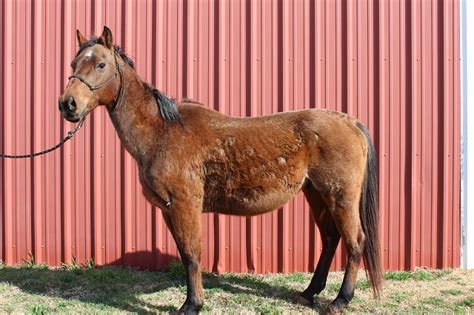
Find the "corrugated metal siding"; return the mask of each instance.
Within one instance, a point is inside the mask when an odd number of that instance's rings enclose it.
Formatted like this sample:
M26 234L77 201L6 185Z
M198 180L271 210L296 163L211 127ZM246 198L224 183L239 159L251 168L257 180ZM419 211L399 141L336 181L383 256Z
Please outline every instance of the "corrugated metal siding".
M328 1L128 1L43 1L7 1L0 5L1 152L21 153L39 150L55 143L73 126L60 117L56 101L71 71L69 64L77 48L75 33L76 28L89 35L99 35L104 24L113 30L115 39L136 62L140 76L175 98L189 97L198 100L219 111L236 116L256 116L297 109L316 107L349 112L366 123L374 136L379 156L382 252L385 269L405 269L417 266L456 267L460 262L460 182L459 1ZM163 266L178 253L159 211L146 202L142 196L135 163L122 147L105 111L99 108L92 114L79 134L61 150L33 160L1 160L1 208L0 259L10 264L19 263L34 254L35 261L55 265L75 259L81 263L93 258L97 264L122 263L151 268ZM203 264L206 269L217 271L285 272L314 270L322 245L302 194L276 212L257 217L245 218L211 214L203 215ZM346 257L339 246L332 269L343 269Z

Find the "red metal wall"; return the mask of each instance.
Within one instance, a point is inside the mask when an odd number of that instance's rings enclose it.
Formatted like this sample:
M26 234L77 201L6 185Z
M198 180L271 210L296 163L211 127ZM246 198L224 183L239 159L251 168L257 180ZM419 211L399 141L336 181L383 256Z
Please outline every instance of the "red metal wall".
M204 1L178 0L168 1L58 1L3 0L0 7L0 31L1 152L22 153L43 149L57 142L73 126L60 117L56 101L71 72L69 64L77 48L75 33L76 28L89 35L99 35L105 23L112 29L116 40L135 61L140 76L175 98L188 97L196 99L221 112L236 116L256 116L297 109L316 107L349 112L366 123L374 136L379 156L382 254L385 268L404 269L417 266L456 267L460 262L460 165L459 2L447 0L375 1L322 1ZM74 259L82 263L93 257L97 264L123 263L152 268L164 265L178 254L159 211L148 204L142 196L135 163L122 148L105 111L99 108L93 113L80 133L60 150L40 158L25 160L2 160L0 175L0 259L10 264L20 263L32 254L36 261L55 265ZM210 214L203 216L204 251L202 261L206 269L221 271L289 272L314 270L321 248L319 235L301 194L282 209L259 217L244 218ZM333 269L342 269L346 258L339 246Z

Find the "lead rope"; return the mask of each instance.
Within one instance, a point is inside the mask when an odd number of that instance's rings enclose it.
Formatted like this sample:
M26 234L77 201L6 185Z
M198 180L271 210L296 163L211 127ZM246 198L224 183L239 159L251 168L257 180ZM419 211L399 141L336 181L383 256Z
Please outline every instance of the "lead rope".
M39 152L28 154L20 155L16 155L4 154L0 153L0 158L20 159L23 158L31 158L49 153L57 149L65 143L71 139L72 139L75 134L82 126L84 122L84 119L81 119L74 129L68 132L66 137L62 139L59 143L52 147L48 149Z

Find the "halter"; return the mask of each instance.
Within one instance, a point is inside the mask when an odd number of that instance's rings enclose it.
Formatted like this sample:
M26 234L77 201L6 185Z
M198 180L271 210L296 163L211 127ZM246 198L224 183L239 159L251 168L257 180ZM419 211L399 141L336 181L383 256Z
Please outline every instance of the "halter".
M78 80L84 84L92 91L98 90L104 86L113 79L114 79L117 74L118 73L120 77L120 88L118 98L119 99L115 100L114 105L110 110L112 111L120 105L122 101L124 92L123 82L124 82L122 69L121 68L117 60L117 53L114 49L114 57L116 69L114 73L108 78L103 82L97 85L93 85L86 81L82 76L76 75L74 74L68 77L68 80L74 79Z

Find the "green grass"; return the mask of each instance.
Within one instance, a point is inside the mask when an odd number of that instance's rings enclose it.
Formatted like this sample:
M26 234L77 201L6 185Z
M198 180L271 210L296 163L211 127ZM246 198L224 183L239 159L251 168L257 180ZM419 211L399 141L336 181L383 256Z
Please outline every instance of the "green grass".
M427 281L431 281L445 276L452 273L452 269L438 270L431 270L419 268L411 272L409 271L386 271L383 277L387 280L402 281L412 280Z
M390 299L397 303L403 302L409 298L409 294L408 294L404 292L394 292L390 297Z
M465 307L474 308L474 297L469 297L464 299L459 302L458 301L458 305Z
M172 276L178 278L185 278L185 270L182 263L179 261L173 261L168 267L168 271L171 275Z
M339 283L328 283L326 286L326 291L328 291L330 293L336 293L336 295L339 290L341 285L340 283Z
M49 268L44 265L36 265L33 257L23 265L11 267L0 264L0 313L48 314L53 313L163 313L176 312L186 298L186 285L184 269L180 263L173 263L163 272L138 271L130 268L114 267L96 267L92 260L83 265L74 261L59 268ZM355 297L347 309L348 313L420 313L473 312L474 308L473 289L474 271L455 270L443 271L423 269L418 269L412 272L390 271L385 273L384 294L380 300L373 300L371 288L363 272L360 272L356 285ZM295 294L305 289L312 277L310 273L274 274L262 275L227 273L220 275L205 272L203 276L206 303L202 311L213 313L233 313L238 312L265 314L298 313L317 313L323 311L336 296L342 283L343 273L330 273L326 288L315 299L315 307L311 308L293 304ZM460 286L449 280L455 276L470 285Z
M31 314L36 314L34 315L41 314L45 314L49 312L50 311L47 306L45 306L40 304L38 305L34 305L30 308L28 313Z
M413 278L412 273L411 273L407 271L386 271L384 277L387 280L402 281L409 280Z
M435 279L436 277L436 275L429 271L422 269L417 269L412 273L413 277L413 279L417 280L426 281L431 281Z
M423 304L426 304L434 306L441 307L446 306L446 302L441 298L439 297L429 297L424 299L420 302Z
M445 295L451 295L455 296L462 295L463 293L463 291L458 289L451 289L447 290L442 290L441 293Z
M286 276L284 277L289 281L301 283L306 283L307 279L307 278L306 274L302 273L291 273L293 274L289 274Z
M363 290L370 289L370 285L368 281L364 279L365 280L360 280L356 282L356 289Z

